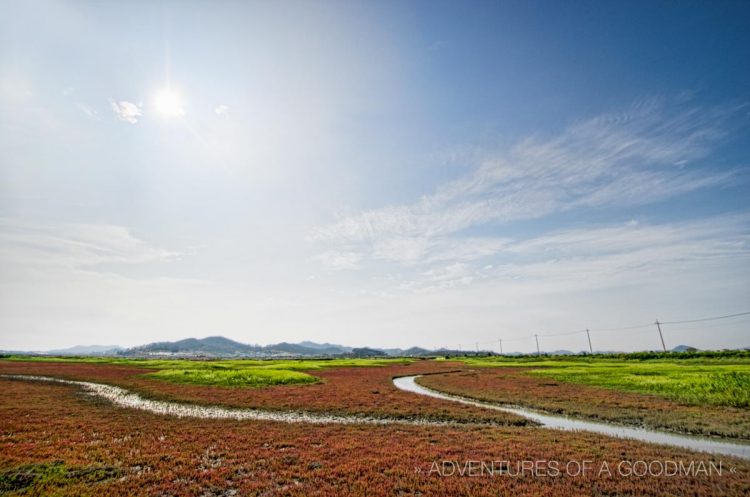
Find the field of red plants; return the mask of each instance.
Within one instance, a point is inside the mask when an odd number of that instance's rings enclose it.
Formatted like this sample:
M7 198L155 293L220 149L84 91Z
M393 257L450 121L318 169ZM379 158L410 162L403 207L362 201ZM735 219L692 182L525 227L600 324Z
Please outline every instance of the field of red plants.
M689 405L657 396L557 381L546 377L525 375L524 368L512 367L508 368L473 368L458 373L429 375L418 379L418 383L433 389L486 401L525 406L546 410L550 412L603 420L672 431L706 435L713 435L750 440L750 417L746 409L705 405Z
M418 418L462 422L479 422L509 425L527 425L528 421L512 414L422 397L395 389L391 378L398 376L454 370L461 365L429 361L373 367L326 368L312 371L324 381L316 384L300 385L286 385L262 388L232 388L170 383L143 376L153 370L124 366L80 363L0 361L0 374L24 374L41 375L74 380L99 382L121 386L150 398L188 402L197 404L278 410L290 410L403 418Z
M702 496L723 495L738 496L750 494L750 461L620 440L594 434L561 432L528 426L498 425L513 420L475 409L388 389L391 375L452 368L448 364L418 363L406 366L331 369L316 372L326 380L320 385L258 389L224 389L152 383L151 394L211 402L217 399L235 405L326 410L443 417L464 421L453 426L382 426L289 424L274 422L180 419L117 407L83 394L75 386L0 379L0 493L15 495L196 495L382 496L405 495L465 496L681 495ZM97 365L46 363L0 363L2 373L39 374L110 383L145 389L140 369ZM621 474L622 461L668 461L721 465L723 473L644 476ZM554 476L547 467L554 461L562 471ZM537 462L533 469L518 470L526 462ZM506 468L501 474L485 470L494 461L493 469ZM600 472L606 462L611 474Z

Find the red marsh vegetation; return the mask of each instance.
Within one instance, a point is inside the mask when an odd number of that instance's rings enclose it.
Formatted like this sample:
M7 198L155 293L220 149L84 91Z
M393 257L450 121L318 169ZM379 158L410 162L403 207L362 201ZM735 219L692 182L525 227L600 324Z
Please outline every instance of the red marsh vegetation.
M667 496L744 496L750 494L750 462L582 433L568 433L531 427L463 425L450 427L317 425L189 419L180 419L115 407L85 395L72 386L0 379L0 486L11 495L110 496L230 496L234 495L335 496L583 496L620 495ZM624 461L667 461L722 464L722 474L693 473L687 476L625 476L616 469ZM444 461L464 467L472 461L508 461L511 474L435 472L433 462L445 468ZM520 473L512 469L524 461L558 461L564 471L556 477L538 468ZM576 475L576 464L589 460L593 469ZM605 461L613 474L600 473Z
M392 382L392 377L454 370L462 365L432 361L417 361L413 363L371 367L344 367L317 369L309 373L322 379L321 383L301 385L285 385L257 388L222 387L171 383L144 376L154 370L119 365L80 363L0 361L0 374L22 374L41 375L74 380L98 382L121 386L147 397L207 405L347 414L402 418L425 418L433 420L492 423L508 425L526 425L532 423L516 415L423 397L396 389Z
M419 384L436 390L490 402L511 404L541 409L551 412L673 431L707 435L715 435L750 440L750 414L748 410L723 406L697 405L686 404L658 396L559 381L547 377L526 375L525 368L512 367L508 368L476 368L456 373L431 375L416 379Z

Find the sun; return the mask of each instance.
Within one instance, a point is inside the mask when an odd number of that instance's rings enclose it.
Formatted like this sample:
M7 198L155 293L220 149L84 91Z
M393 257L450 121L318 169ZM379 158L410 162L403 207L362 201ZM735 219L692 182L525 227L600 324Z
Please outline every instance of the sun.
M180 94L169 89L164 89L156 94L154 98L154 106L157 113L164 118L170 118L185 116L184 103Z

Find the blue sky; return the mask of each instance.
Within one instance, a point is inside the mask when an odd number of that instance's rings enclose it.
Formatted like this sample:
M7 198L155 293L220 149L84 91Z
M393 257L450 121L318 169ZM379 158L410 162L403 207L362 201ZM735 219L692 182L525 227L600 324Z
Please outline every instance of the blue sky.
M750 311L750 139L750 34L743 28L750 14L747 2L340 2L2 2L0 9L0 348L43 349L85 343L129 344L220 334L248 343L312 340L375 346L450 346L586 328L597 329ZM665 328L668 346L684 343L704 348L747 346L747 318ZM656 330L646 329L627 335L592 333L596 349L631 350L659 347ZM578 336L547 340L544 348L580 350L587 345ZM533 341L518 340L514 350L533 351Z

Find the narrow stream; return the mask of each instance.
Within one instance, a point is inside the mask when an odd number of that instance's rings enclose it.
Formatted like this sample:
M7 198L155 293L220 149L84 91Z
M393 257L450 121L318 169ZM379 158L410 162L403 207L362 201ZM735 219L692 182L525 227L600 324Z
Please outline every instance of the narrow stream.
M368 424L375 425L404 424L422 426L445 426L453 423L421 419L406 419L386 418L352 415L340 415L291 411L277 411L249 408L230 408L215 406L206 406L184 403L146 399L137 394L120 387L90 382L68 380L51 377L26 375L0 375L0 378L14 380L50 382L78 387L88 395L106 400L119 407L136 409L162 415L187 418L272 421L290 423L339 424Z
M512 413L537 422L546 428L552 429L589 431L615 437L631 439L686 448L699 451L734 456L750 460L750 445L686 435L680 435L640 428L628 427L620 425L587 421L563 416L547 414L536 411L518 407L498 405L443 393L425 387L416 383L419 375L394 378L393 382L396 388L413 393L465 404Z
M90 382L66 380L51 377L24 375L0 375L3 379L50 382L74 386L82 389L86 394L104 399L119 407L132 408L168 416L213 419L252 420L274 421L291 423L338 424L369 424L376 425L399 424L439 426L449 426L454 423L417 419L380 418L350 415L334 415L287 411L271 411L259 409L226 408L147 399L120 387ZM404 391L450 401L512 413L537 422L546 428L555 429L588 431L612 436L681 447L701 451L750 459L750 445L684 435L679 435L644 429L597 422L593 422L542 413L524 408L497 405L442 393L419 385L414 381L418 376L397 377L393 381L395 387Z

